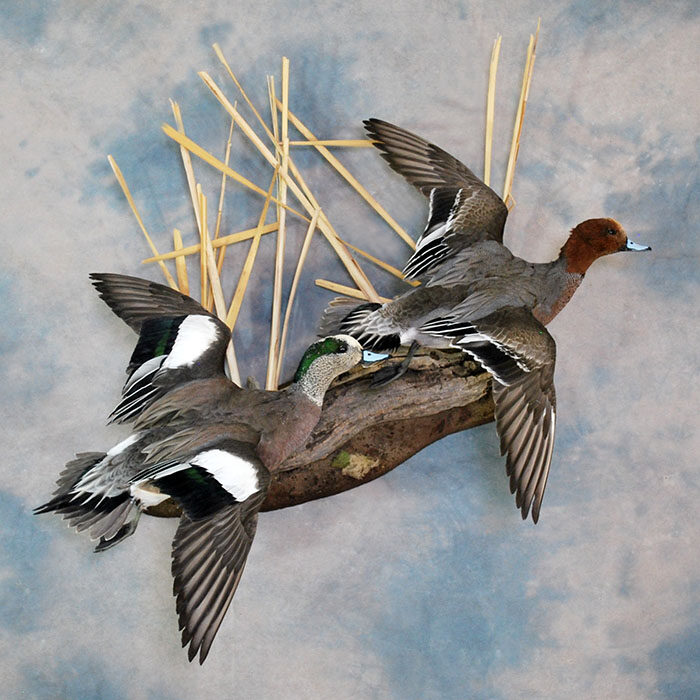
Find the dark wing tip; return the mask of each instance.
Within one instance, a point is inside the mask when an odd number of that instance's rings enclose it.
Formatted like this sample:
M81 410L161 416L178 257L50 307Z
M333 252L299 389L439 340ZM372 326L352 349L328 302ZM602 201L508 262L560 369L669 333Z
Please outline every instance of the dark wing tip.
M118 273L96 272L91 272L88 276L94 286L100 291L107 289L109 284L127 283L131 284L136 283L140 285L149 282L141 278Z
M182 516L172 546L172 572L174 580L174 591L183 647L189 645L187 653L190 663L199 653L199 664L203 663L207 656L238 586L250 549L255 532L258 512L266 495L266 487L244 501L229 505L202 519L192 520L186 515Z
M378 125L391 125L390 123L380 119L373 117L363 120L363 124L368 131L374 129Z
M100 297L111 309L118 316L137 332L139 332L143 321L150 318L195 314L217 318L191 297L167 286L147 279L115 273L102 273L92 272L89 276Z
M539 519L540 503L536 503L532 504L526 501L520 504L521 516L523 520L527 520L528 516L530 515L534 524L538 524L537 523Z
M195 645L190 645L187 650L187 654L188 660L191 663L199 650ZM182 644L184 648L188 642L183 639ZM200 666L203 661L200 657Z
M463 163L448 152L417 134L391 123L371 117L363 122L367 135L389 166L430 199L430 213L426 228L418 242L418 248L407 264L406 277L416 278L462 249L482 240L495 240L501 243L508 211L502 199ZM442 229L436 248L428 255L422 254L423 236ZM435 198L440 200L437 206Z

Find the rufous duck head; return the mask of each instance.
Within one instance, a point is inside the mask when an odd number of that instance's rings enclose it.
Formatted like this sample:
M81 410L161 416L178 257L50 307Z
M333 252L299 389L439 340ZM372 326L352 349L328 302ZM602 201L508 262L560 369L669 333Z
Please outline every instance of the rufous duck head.
M598 218L586 220L580 223L573 229L567 241L561 250L560 257L564 257L567 262L566 271L583 275L594 260L608 254L625 251L639 251L652 250L649 246L636 244L629 240L624 229L616 220L609 218Z

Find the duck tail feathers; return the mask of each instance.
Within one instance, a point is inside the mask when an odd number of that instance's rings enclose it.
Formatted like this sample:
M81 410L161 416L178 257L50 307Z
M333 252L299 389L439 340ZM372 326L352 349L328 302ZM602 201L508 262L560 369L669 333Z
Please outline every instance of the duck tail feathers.
M57 480L58 487L49 501L33 510L34 514L53 513L60 515L79 532L87 530L92 540L101 540L94 551L102 551L123 539L134 531L140 512L139 504L128 491L109 496L76 487L84 475L105 458L105 453L90 452L78 454L74 460L69 461Z
M382 308L383 304L370 302L357 305L355 300L342 297L333 300L326 310L321 323L320 334L325 335L340 333L347 334L357 339L364 348L379 351L392 351L401 346L400 336L390 324L386 323L374 313Z
M341 296L333 299L326 308L323 314L319 327L318 335L322 337L341 332L341 328L348 317L353 316L357 313L361 314L363 317L380 306L380 304L358 304L357 299Z
M60 501L60 497L65 496L89 470L105 458L106 453L102 452L86 452L76 454L76 458L68 462L60 474L56 482L57 487L53 494L52 500L36 509L35 512L49 512L55 509L48 507L54 502Z

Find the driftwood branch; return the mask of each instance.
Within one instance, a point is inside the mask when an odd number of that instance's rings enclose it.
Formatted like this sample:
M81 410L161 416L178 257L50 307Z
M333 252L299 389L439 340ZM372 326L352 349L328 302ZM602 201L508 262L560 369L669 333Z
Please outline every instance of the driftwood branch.
M336 494L375 479L393 469L426 446L447 435L491 421L493 414L489 375L465 358L464 352L425 351L414 357L406 374L392 383L378 389L371 387L371 376L379 367L357 368L339 378L326 394L322 417L304 449L290 456L274 473L263 510L273 510ZM147 512L164 517L179 515L179 510L173 502L166 502ZM392 362L401 362L398 354Z

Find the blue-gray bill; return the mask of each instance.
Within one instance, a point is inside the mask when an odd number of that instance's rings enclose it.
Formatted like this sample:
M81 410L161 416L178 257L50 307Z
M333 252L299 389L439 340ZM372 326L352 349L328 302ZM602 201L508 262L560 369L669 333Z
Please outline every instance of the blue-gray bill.
M651 251L651 246L641 245L633 242L628 239L626 245L626 250L637 251Z
M377 353L367 350L363 350L363 354L362 361L363 364L371 364L388 358L390 355L386 353Z

